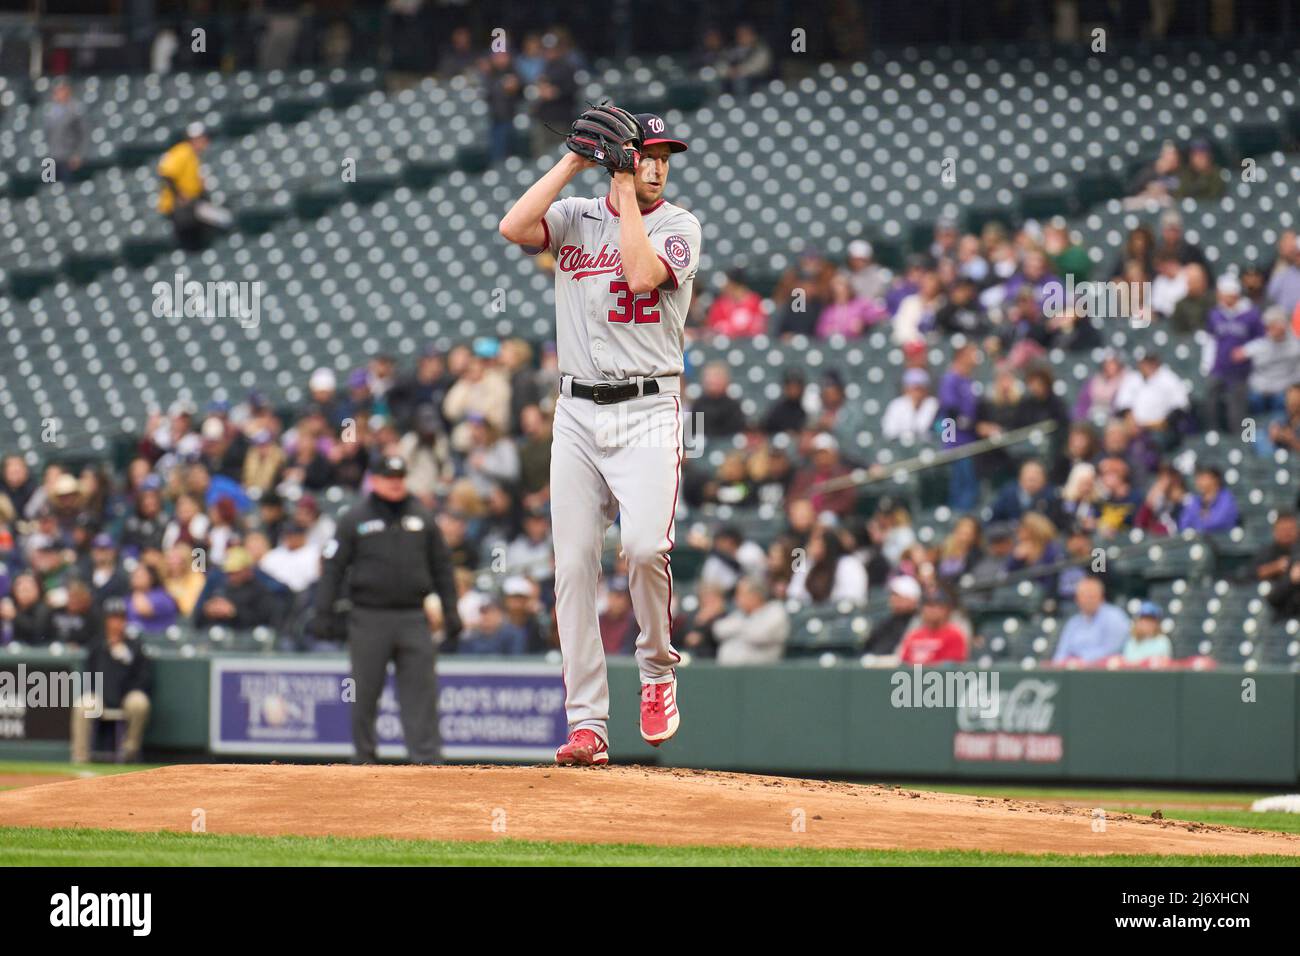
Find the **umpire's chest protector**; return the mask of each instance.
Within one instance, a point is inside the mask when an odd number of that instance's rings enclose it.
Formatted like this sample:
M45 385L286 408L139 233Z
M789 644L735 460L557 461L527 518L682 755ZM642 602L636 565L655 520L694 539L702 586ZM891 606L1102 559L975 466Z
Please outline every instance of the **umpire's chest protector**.
M351 567L351 591L354 602L365 605L404 607L418 607L434 588L434 579L430 565L432 552L430 538L434 532L431 515L409 506L388 516L371 509L359 515L355 531Z

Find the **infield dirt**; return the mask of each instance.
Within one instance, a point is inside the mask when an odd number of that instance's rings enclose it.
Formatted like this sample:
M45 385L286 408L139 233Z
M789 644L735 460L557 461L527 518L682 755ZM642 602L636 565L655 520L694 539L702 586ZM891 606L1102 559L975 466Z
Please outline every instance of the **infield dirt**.
M1111 813L1100 823L1089 809L1030 801L927 792L888 787L693 770L630 766L589 768L473 766L389 767L262 765L190 765L46 784L0 793L0 825L190 832L199 809L207 832L256 835L375 836L414 839L483 841L500 838L597 843L899 849L964 849L997 852L1089 854L1300 854L1300 836Z

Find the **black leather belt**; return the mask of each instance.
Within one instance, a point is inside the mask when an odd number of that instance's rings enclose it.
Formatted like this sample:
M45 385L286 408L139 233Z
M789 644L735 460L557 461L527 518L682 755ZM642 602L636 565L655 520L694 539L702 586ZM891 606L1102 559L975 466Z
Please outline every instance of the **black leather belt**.
M575 382L570 385L572 397L590 400L599 405L615 404L639 397L659 394L659 387L656 380L648 379L643 381L640 393L635 383L618 385L611 383L599 383L595 385L582 385Z

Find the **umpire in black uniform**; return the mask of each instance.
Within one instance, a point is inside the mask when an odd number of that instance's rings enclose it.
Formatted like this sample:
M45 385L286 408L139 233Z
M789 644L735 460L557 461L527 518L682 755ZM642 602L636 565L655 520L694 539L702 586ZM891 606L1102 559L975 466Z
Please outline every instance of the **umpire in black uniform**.
M395 661L397 688L404 738L412 763L435 763L441 760L436 708L435 650L424 602L432 592L441 598L447 644L454 643L461 630L450 553L431 512L407 492L405 461L390 455L371 468L372 494L352 507L339 519L336 537L324 549L322 574L317 593L316 614L326 634L347 639L356 697L351 714L356 763L373 763L377 755L376 715L389 661ZM347 601L342 600L346 583Z

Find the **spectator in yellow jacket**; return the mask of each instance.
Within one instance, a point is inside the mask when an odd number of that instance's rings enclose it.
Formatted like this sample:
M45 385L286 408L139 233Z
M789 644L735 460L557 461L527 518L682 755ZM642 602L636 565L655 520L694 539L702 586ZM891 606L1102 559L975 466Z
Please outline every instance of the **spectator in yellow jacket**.
M200 216L198 206L205 193L200 157L210 143L204 124L195 122L186 127L186 138L169 149L158 164L158 172L162 181L158 204L159 211L172 220L178 244L186 250L201 249L206 243L209 227Z

